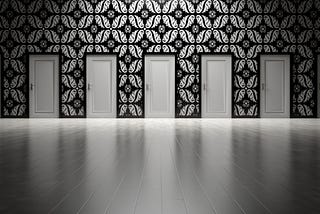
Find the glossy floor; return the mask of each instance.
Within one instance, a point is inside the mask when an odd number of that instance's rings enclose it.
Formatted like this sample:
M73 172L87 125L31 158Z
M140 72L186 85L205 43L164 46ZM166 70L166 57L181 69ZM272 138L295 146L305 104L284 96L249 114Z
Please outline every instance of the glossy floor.
M95 119L58 119L16 120L0 119L0 213L64 213L69 214L76 213L101 214L105 213L118 214L178 214L182 213L195 214L219 213L224 214L242 213L253 214L275 213L284 214L305 214L320 213L320 120L314 119L307 120L301 119L248 119L230 120L218 119L214 120L204 119L175 120L171 119L115 119L111 120Z

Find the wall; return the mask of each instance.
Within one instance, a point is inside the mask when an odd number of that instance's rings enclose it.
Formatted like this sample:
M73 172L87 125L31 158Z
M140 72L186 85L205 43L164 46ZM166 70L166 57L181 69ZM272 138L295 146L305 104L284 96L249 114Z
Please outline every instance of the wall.
M263 0L134 0L90 0L34 0L1 0L0 5L0 50L4 58L3 65L1 89L2 93L2 117L28 117L28 54L49 52L61 54L61 86L60 111L61 117L84 117L86 113L85 104L85 53L114 53L119 56L118 73L118 117L143 117L144 91L143 57L145 53L164 52L175 53L177 57L176 72L176 111L178 117L200 117L200 84L199 69L201 53L232 53L234 57L233 74L233 117L259 117L259 53L292 53L291 102L291 117L316 117L317 98L316 89L316 67L315 56L320 38L320 0L275 0L271 1Z

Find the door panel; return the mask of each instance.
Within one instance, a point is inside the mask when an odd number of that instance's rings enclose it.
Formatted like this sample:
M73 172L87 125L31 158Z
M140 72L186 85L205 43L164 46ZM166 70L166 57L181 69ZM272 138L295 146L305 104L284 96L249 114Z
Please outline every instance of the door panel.
M88 86L87 101L87 117L116 117L116 56L87 56L87 82Z
M290 82L290 67L289 56L262 56L261 59L261 117L289 117L290 111L289 103L290 95L289 91L290 89L289 80Z
M112 112L112 107L108 101L112 99L112 88L109 86L112 85L112 71L111 62L109 61L96 61L94 64L94 69L90 72L92 72L92 108L93 112L101 113L106 112ZM108 83L110 84L105 84ZM105 99L100 99L103 98Z
M36 61L35 64L36 67L35 72L34 78L35 86L35 91L38 93L35 93L35 111L41 113L41 112L46 113L53 113L54 111L54 80L53 82L54 76L54 65L55 61Z
M145 102L146 110L146 117L174 117L174 72L174 56L147 56L145 59L145 68L146 98Z
M202 117L206 118L215 117L227 118L231 117L231 110L232 112L231 103L231 98L232 100L231 91L231 56L203 56L202 59Z
M58 117L58 60L58 56L31 56L30 59L30 117Z
M285 102L285 97L284 91L285 87L285 72L284 67L285 62L283 61L266 61L265 66L266 64L266 84L267 88L266 99L266 112L275 113L284 113L285 111L285 105L284 100Z

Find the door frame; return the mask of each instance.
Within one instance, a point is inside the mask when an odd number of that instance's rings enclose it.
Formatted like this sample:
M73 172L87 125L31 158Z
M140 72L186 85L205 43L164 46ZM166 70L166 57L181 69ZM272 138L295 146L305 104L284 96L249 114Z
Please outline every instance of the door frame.
M258 105L258 118L262 118L261 115L262 108L261 104L262 100L261 97L262 93L261 88L261 75L262 71L261 66L261 58L264 56L285 56L289 57L289 99L289 117L287 118L292 118L293 113L292 109L293 105L292 101L293 91L293 85L292 80L293 76L292 72L293 58L293 53L288 52L274 53L268 53L262 52L264 53L258 53L257 56L258 76L258 87L257 91L258 91L257 97L259 98Z
M27 101L26 104L27 108L26 109L26 116L20 118L30 118L30 107L31 109L30 102L30 77L30 61L31 57L37 57L50 56L54 56L58 57L58 75L57 79L58 89L57 87L58 93L57 92L58 98L58 107L57 112L58 110L58 117L56 118L60 118L62 117L61 108L61 104L62 104L61 100L62 94L61 87L62 83L61 79L62 71L62 56L60 52L58 53L50 53L44 52L46 53L27 53L26 56L27 59L26 68L27 75L26 80L27 91L26 96Z
M4 63L2 51L0 54L0 118L2 118L3 112L3 108L2 106L3 102L3 98L2 96L3 92L3 88L2 77L4 68L3 61Z
M320 118L320 108L319 110L320 106L320 54L318 54L317 57L316 62L317 60L316 67L316 74L317 78L318 82L317 80L316 93L317 99L318 99L316 111L317 116L316 117Z
M174 57L174 78L173 83L174 81L174 89L173 87L174 94L173 92L174 100L174 117L172 118L178 118L177 112L178 114L177 101L177 84L180 84L176 82L177 80L176 76L177 72L177 54L173 53L162 53L156 52L158 53L145 53L141 56L143 57L142 62L143 66L142 64L143 73L142 71L143 77L142 75L143 83L143 89L142 93L143 101L143 112L142 117L145 118L146 118L146 101L145 103L146 97L146 71L145 62L146 57L151 56L165 56L169 57L170 56Z
M203 95L202 90L202 60L203 56L230 56L231 58L231 117L229 118L239 118L238 116L236 117L234 112L233 108L235 104L233 97L234 97L235 86L234 86L233 82L235 75L235 71L234 66L235 58L234 53L233 53L229 51L228 52L218 53L200 53L199 56L199 75L200 93L200 97L199 101L200 107L199 111L200 113L200 118L203 118L202 105L202 99Z
M87 71L87 57L94 56L104 56L115 57L116 61L115 65L116 73L115 72L116 78L115 76L116 82L116 96L115 100L116 110L116 117L114 118L119 118L120 110L118 107L119 89L118 79L119 75L118 65L119 63L119 58L118 54L114 53L104 53L98 52L100 53L85 53L83 57L84 65L84 81L85 87L84 100L86 104L85 105L84 116L82 117L87 118L88 106L87 84L87 78L88 80Z

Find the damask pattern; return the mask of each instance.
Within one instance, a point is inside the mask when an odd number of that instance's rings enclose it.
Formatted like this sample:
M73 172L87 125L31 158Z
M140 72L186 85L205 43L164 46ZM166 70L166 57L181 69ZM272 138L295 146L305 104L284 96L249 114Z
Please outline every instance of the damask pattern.
M265 53L290 53L292 57L291 102L291 117L312 117L316 115L316 77L315 54L319 52L318 44L320 40L320 0L171 0L20 0L1 0L0 5L0 48L3 60L1 91L2 97L2 117L28 117L28 81L27 66L28 54L41 53L56 53L61 55L61 86L60 111L62 117L85 117L85 104L86 88L85 73L85 54L90 53L113 53L118 55L118 117L143 117L144 91L143 85L144 77L143 58L146 53L172 53L176 55L176 117L200 117L200 62L202 53L230 53L234 55L233 76L233 117L259 117L259 55Z

